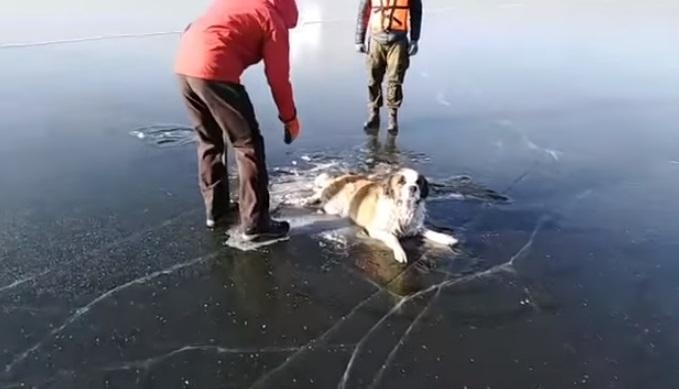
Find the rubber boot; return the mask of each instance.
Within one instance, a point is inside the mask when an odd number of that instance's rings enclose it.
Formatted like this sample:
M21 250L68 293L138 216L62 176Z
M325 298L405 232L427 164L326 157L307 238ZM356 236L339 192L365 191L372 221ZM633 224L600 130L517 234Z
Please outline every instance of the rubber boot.
M379 131L380 121L379 109L376 108L371 110L368 119L364 124L364 130L369 133L376 133Z
M248 241L255 241L260 242L270 240L274 240L286 237L290 230L290 224L286 221L281 221L269 220L268 225L246 229L243 233L243 240Z
M397 135L399 130L398 125L397 109L390 109L389 112L388 127L387 129L389 134L393 135Z

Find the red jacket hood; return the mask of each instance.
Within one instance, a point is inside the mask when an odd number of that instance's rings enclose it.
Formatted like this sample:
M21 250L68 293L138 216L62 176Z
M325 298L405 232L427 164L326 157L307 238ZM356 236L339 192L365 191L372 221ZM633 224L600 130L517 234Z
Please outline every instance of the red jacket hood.
M274 7L282 18L287 28L291 29L297 26L298 20L298 9L296 4L296 0L268 0Z

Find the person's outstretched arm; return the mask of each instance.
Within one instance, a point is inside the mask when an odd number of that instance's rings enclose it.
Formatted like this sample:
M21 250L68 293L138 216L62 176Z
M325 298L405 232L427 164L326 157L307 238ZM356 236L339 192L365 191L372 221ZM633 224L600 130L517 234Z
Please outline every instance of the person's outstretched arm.
M355 45L364 45L365 41L367 29L370 16L370 0L360 0L359 4L357 20L356 24Z
M297 117L297 113L293 95L292 86L290 81L289 34L288 28L279 21L274 21L270 30L266 37L263 56L266 76L271 90L272 95L279 112L279 118L284 124L284 142L288 144L292 143L299 135L300 131L300 124Z
M285 26L272 22L273 25L266 38L263 50L263 58L267 80L271 90L272 95L279 112L279 119L284 123L294 120L296 117L296 109L293 96L292 86L290 81L289 32Z

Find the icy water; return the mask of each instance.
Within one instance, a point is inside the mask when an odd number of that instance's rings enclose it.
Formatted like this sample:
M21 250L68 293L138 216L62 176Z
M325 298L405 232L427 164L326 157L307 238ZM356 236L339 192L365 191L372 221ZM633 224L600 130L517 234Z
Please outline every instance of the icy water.
M120 2L113 5L47 2L40 14L17 3L2 12L0 118L0 387L77 388L595 388L678 388L679 380L679 116L678 6L671 2L591 1L426 1L421 50L408 73L400 136L396 139L366 137L359 128L365 114L364 58L352 52L355 4L301 0L302 26L293 33L293 80L304 131L299 141L286 147L261 67L250 69L245 78L266 138L275 211L294 222L290 240L248 252L227 246L224 231L210 233L203 228L192 139L171 70L179 31L207 2ZM429 206L429 224L455 234L463 243L454 251L412 241L404 243L412 263L400 266L383 246L365 238L344 222L317 216L296 207L314 176L322 171L384 171L403 164L419 169L436 185Z

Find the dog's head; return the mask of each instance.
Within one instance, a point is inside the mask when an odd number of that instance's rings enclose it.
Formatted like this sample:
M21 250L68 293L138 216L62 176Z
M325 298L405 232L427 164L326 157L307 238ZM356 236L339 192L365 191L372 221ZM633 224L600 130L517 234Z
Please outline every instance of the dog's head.
M429 187L428 182L425 177L414 170L409 168L403 168L390 175L384 182L384 191L387 196L401 202L411 202L418 203L428 197L429 193Z

